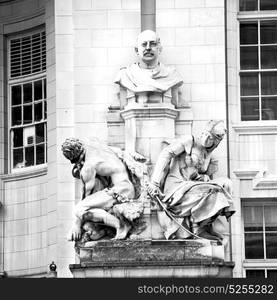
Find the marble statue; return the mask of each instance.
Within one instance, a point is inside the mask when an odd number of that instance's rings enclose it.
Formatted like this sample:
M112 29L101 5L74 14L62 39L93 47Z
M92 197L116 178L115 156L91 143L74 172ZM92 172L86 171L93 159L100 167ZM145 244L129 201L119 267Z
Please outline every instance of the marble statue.
M227 178L212 179L217 169L217 162L212 156L213 150L219 145L225 134L226 130L223 121L212 121L208 123L202 134L197 138L190 135L175 141L164 148L160 154L157 161L149 184L147 189L150 196L154 199L157 197L161 200L162 209L158 212L158 219L160 224L167 239L182 238L187 238L191 235L211 240L222 241L222 236L212 226L218 216L225 216L228 220L235 211L232 198L232 186L231 181ZM184 227L185 231L179 227Z
M175 68L163 65L159 60L159 55L162 50L160 39L154 31L146 30L138 34L137 43L135 50L138 56L138 62L134 63L127 67L121 69L117 76L115 82L126 89L130 92L136 94L156 92L157 93L163 94L172 89L177 88L182 85L183 81L181 77Z
M68 240L79 241L94 241L104 238L125 239L132 228L136 221L141 215L143 211L143 205L140 198L142 187L142 181L145 171L143 162L145 161L144 157L137 153L127 153L116 147L109 147L95 138L88 139L87 141L81 141L75 138L68 138L62 145L62 151L64 155L73 164L72 175L77 178L81 179L82 185L82 200L78 202L74 209L75 217L74 224Z

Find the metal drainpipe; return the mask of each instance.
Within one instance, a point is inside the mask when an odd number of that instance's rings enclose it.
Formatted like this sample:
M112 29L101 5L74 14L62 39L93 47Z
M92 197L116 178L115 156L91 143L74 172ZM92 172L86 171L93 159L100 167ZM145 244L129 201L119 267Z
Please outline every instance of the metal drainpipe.
M156 31L156 0L141 0L141 31L148 30L146 29Z
M226 82L225 87L226 107L226 123L227 133L226 137L227 149L227 175L229 179L230 177L230 140L229 127L230 129L229 122L229 108L228 87L228 59L227 30L227 0L224 0L224 21L225 39L224 44L225 42L225 78ZM232 261L233 256L232 253L232 233L231 220L230 218L229 225L230 237L229 241L230 245L230 260Z

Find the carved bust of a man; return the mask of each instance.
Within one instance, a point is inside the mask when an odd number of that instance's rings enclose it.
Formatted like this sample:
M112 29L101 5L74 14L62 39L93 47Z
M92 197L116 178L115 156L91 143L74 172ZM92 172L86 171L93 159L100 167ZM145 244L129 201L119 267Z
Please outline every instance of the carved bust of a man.
M170 89L182 85L183 81L181 77L175 68L163 65L159 60L159 55L162 50L160 39L154 31L149 30L145 30L138 35L135 50L138 56L138 62L134 63L127 67L121 69L117 76L115 83L116 83L130 91L136 94L144 92L153 92L164 93Z

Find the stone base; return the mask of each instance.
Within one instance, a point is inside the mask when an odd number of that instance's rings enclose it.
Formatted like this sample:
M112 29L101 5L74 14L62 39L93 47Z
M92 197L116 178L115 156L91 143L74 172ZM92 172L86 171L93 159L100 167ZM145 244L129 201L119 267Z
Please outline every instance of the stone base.
M202 240L158 241L128 241L107 241L91 242L85 247L78 248L79 252L80 264L70 264L70 269L74 277L78 278L93 277L103 277L107 278L124 277L183 277L232 277L232 270L235 265L231 262L223 262L224 250L222 246L212 242Z

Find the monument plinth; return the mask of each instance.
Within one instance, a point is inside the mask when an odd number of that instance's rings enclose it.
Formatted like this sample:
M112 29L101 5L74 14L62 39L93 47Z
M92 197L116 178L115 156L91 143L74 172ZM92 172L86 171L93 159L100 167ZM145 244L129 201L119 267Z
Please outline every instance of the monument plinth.
M106 241L92 242L83 247L78 248L80 263L70 265L70 270L75 278L102 277L108 278L123 277L232 277L233 263L224 261L224 250L222 245L219 245L215 242L209 242L202 240L179 240L169 241L165 240L153 241L137 241L128 240L124 241Z

